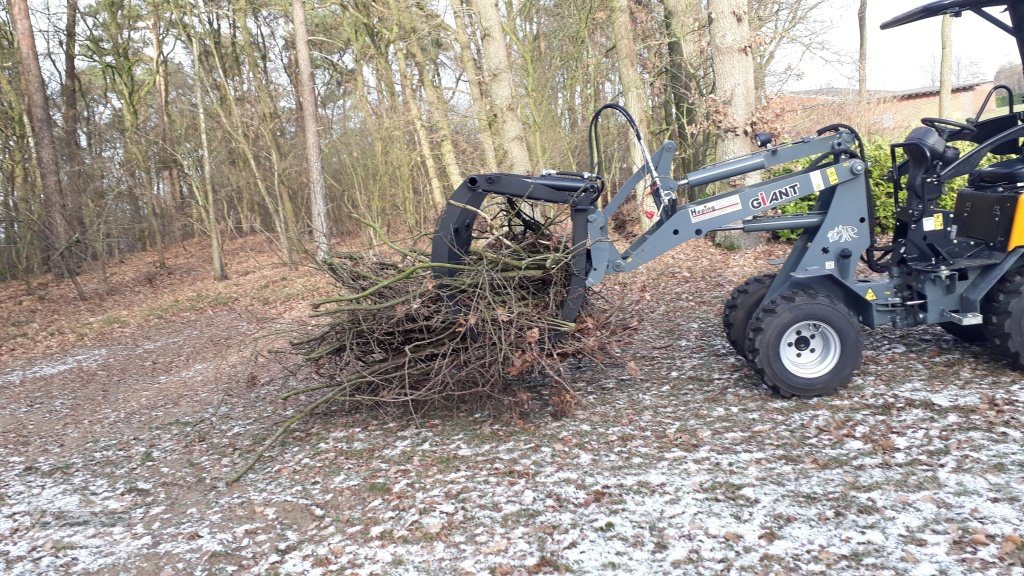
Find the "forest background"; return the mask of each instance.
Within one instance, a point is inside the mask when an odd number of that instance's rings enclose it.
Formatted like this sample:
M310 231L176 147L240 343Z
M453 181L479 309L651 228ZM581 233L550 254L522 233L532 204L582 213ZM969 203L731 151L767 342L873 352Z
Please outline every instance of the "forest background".
M586 128L592 112L605 102L622 101L636 117L649 146L671 138L680 145L675 168L678 176L703 164L749 151L755 130L791 137L776 96L801 76L797 63L806 56L847 64L861 72L847 98L823 113L831 121L859 125L882 105L867 92L866 0L857 13L861 39L860 54L830 54L827 0L492 0L275 2L271 1L83 0L49 3L10 0L0 25L0 278L25 281L45 270L75 280L79 274L96 274L101 291L108 291L107 263L133 251L153 250L156 266L164 267L166 246L196 237L209 237L215 278L228 277L220 239L262 233L275 240L285 262L298 263L307 252L325 250L330 238L355 240L384 231L429 231L447 196L469 173L487 171L536 172L543 168L589 170ZM613 190L638 164L621 127L611 124L608 141L625 143L609 149L605 176ZM941 74L945 90L963 72L944 51ZM1021 84L1020 66L1008 66L998 72ZM637 226L643 226L643 210L635 210ZM81 299L91 296L75 281Z

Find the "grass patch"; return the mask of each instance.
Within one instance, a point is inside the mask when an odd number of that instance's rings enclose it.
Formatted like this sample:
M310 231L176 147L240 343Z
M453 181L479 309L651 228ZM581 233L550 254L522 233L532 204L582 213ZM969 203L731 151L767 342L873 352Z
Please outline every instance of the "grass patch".
M161 302L145 308L141 313L142 318L146 320L157 320L188 312L227 306L237 301L240 296L230 293L217 293L197 292L182 298L174 299L168 302Z
M123 325L127 322L127 317L122 313L118 312L114 312L105 315L97 319L95 325L101 328L112 328Z
M366 487L369 492L375 494L390 494L392 491L391 487L387 484L382 482L369 482Z

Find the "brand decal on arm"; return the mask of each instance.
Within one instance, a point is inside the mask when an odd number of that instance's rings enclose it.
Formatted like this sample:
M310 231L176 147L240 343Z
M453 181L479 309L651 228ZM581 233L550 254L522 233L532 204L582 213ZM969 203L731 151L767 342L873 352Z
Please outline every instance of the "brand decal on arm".
M766 208L798 196L800 192L800 187L799 183L794 183L789 185L769 192L763 191L758 192L754 197L749 200L749 205L751 209L758 210Z
M728 197L714 200L695 206L689 207L689 214L692 222L695 223L706 220L713 217L736 211L741 209L741 204L738 195L733 195Z

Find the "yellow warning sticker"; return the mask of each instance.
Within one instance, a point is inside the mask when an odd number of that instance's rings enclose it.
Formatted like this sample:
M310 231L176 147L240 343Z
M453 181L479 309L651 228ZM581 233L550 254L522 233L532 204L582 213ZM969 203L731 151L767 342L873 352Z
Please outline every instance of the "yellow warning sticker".
M836 170L834 166L826 168L826 174L829 181L830 185L835 185L839 182L839 178Z
M934 226L934 230L942 230L944 227L943 218L943 214L938 213L933 216Z
M873 290L874 289L869 288L865 294L865 298L869 301L873 301L877 299L877 297Z

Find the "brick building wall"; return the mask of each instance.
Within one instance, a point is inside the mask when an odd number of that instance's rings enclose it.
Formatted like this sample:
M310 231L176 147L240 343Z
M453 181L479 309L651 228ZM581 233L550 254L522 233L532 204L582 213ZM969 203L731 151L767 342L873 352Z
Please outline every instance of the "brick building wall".
M921 117L939 117L939 96L937 91L923 90L919 93L895 96L889 99L878 122L883 126L897 128L910 128L919 124ZM951 105L952 110L946 114L946 118L959 121L974 117L989 91L993 86L992 81L979 84L962 86L953 91ZM988 104L987 110L995 107L995 97Z
M875 135L887 139L901 138L911 129L920 125L921 117L939 117L938 89L924 88L900 93L874 92L867 103L859 103L856 90L832 90L825 94L807 93L779 95L769 103L766 115L772 125L765 127L776 133L791 137L809 135L818 127L836 122L848 123L866 135ZM974 117L992 86L992 82L957 86L954 90L952 100L952 111L946 115L948 119L959 121ZM994 109L996 100L994 96L985 110Z

